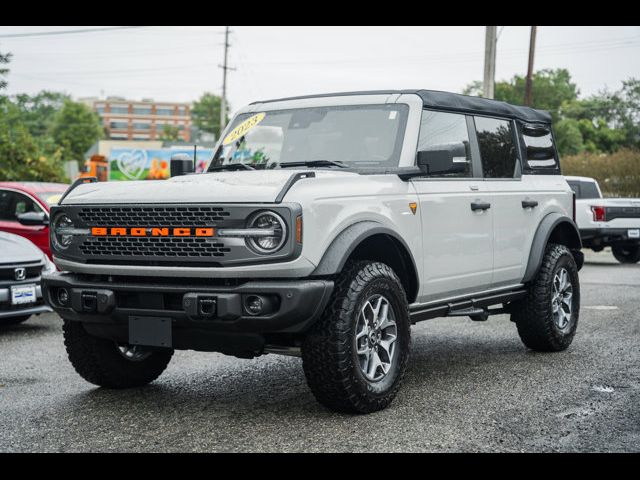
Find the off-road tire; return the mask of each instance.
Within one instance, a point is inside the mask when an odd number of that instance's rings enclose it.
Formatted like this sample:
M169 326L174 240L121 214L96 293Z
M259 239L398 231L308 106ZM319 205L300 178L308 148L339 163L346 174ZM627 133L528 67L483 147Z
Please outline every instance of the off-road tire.
M0 325L2 326L6 326L19 324L24 322L28 320L31 316L32 315L25 315L21 316L11 317L8 318L0 319Z
M401 283L394 271L386 264L368 261L348 263L336 280L331 300L321 318L313 327L304 340L302 351L303 366L308 385L319 402L333 411L348 413L368 413L384 409L390 404L398 392L407 364L410 342L410 324L407 299ZM379 381L369 381L361 371L355 344L355 332L359 314L363 305L371 295L382 295L389 301L396 319L397 332L395 360L386 375Z
M632 264L640 262L640 245L631 245L629 246L612 246L612 253L615 258L621 263L626 264Z
M143 386L153 381L160 376L167 366L173 354L173 349L165 349L153 351L143 360L133 361L126 358L120 353L115 342L89 335L80 322L64 320L63 328L64 342L69 359L78 374L89 382L102 387L120 389Z
M580 296L578 270L570 250L565 245L549 244L546 248L541 267L537 275L529 286L527 295L524 299L514 303L511 307L512 311L511 318L516 324L519 335L523 343L529 348L536 351L552 352L565 350L572 343L576 330L579 316ZM554 323L552 305L554 276L562 267L566 269L573 289L571 314L568 327L563 331Z

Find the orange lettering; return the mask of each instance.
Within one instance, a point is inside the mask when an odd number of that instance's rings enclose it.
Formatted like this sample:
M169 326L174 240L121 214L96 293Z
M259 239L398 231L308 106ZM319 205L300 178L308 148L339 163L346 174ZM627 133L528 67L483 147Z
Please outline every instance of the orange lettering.
M189 236L191 232L190 233L190 228L174 228L173 231L173 235L176 236Z
M169 229L167 228L152 228L151 236L168 236L169 234Z
M126 228L111 228L111 235L126 236Z
M195 233L196 236L209 237L213 236L214 234L214 229L212 228L196 228Z
M131 235L134 236L146 236L146 229L144 228L132 228L130 232Z
M99 227L93 227L91 230L91 234L94 236L103 236L107 235L107 228Z

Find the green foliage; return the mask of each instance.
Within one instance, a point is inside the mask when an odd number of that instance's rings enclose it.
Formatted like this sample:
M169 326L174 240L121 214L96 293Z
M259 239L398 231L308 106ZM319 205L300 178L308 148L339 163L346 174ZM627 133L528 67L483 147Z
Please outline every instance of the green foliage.
M221 97L218 96L211 93L205 92L198 101L195 101L192 108L191 113L193 121L196 127L205 132L214 133L217 139L220 135L220 123L221 101ZM227 104L227 110L229 110L229 106Z
M561 155L573 155L583 152L615 152L622 148L640 149L640 80L631 78L624 82L621 89L613 92L604 91L584 99L578 99L579 90L566 69L556 70L542 70L535 73L533 79L533 107L549 111L553 118L556 141ZM526 79L522 76L516 75L511 80L496 82L494 98L514 104L523 104ZM475 81L465 88L464 93L475 95L482 95L482 82Z
M25 181L47 181L60 182L65 180L59 151L46 155L30 133L26 125L19 121L19 112L16 106L4 99L0 104L0 180L12 181L16 180Z
M33 136L37 138L45 137L52 127L54 118L56 114L63 106L65 101L70 100L69 94L44 90L34 95L22 94L18 94L13 97L13 102L19 109L22 120Z
M581 153L577 155L564 156L561 160L562 171L564 175L585 176L595 178L598 182L605 196L610 197L640 197L640 150L624 148L612 154L590 153Z
M180 132L177 126L165 124L163 128L162 132L159 138L163 141L171 142L175 142L181 140Z
M99 116L85 105L81 103L76 102L66 99L63 103L62 108L54 115L49 132L53 140L62 150L62 155L65 160L75 160L82 164L84 157L84 153L98 140L104 136L104 131Z
M7 83L4 78L9 72L8 68L1 66L6 65L10 62L12 56L10 53L4 54L0 51L0 90L6 89Z

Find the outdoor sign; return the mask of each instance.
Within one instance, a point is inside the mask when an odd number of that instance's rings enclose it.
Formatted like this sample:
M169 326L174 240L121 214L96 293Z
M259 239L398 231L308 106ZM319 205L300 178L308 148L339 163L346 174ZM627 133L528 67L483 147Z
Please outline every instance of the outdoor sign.
M170 177L170 159L173 154L185 154L193 158L194 148L176 149L149 149L113 148L109 157L109 180L147 180L166 179ZM200 173L204 171L213 154L213 149L197 149L196 173Z

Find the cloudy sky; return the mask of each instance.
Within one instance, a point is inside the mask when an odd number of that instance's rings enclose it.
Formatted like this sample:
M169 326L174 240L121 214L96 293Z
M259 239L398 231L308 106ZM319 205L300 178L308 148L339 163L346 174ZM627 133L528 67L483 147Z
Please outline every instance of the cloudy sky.
M425 88L460 92L470 81L482 79L485 27L260 27L233 26L229 61L235 71L230 72L228 97L233 109L255 100L310 93L389 88ZM220 93L223 32L225 27L150 27L55 35L32 35L40 33L99 27L56 27L0 26L0 52L13 54L8 93L33 92L45 89L66 91L75 97L117 95L135 99L146 97L168 101L192 101L206 91ZM535 69L567 67L585 96L605 88L617 89L623 80L631 76L640 77L640 27L542 27L538 29ZM526 73L529 27L499 26L496 80Z

